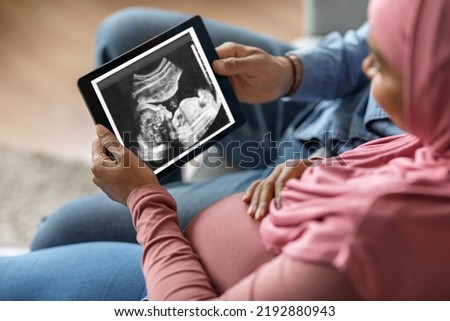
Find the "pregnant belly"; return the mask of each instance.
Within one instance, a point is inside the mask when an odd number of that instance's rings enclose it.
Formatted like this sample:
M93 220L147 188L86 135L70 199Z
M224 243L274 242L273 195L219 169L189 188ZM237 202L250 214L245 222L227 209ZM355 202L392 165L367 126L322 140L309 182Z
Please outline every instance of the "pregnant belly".
M197 216L187 227L184 233L187 238L192 244L194 250L199 256L205 269L218 293L220 294L256 269L261 265L273 258L274 254L267 251L262 245L259 234L259 223L246 214L247 206L242 200L242 192L228 197L210 206Z

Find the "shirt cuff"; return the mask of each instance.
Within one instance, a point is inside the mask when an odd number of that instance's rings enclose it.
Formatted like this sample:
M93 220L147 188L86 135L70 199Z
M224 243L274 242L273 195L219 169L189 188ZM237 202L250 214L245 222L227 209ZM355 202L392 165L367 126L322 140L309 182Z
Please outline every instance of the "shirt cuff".
M287 52L286 55L296 55L301 59L303 68L302 73L302 78L298 91L292 95L292 99L297 100L314 100L323 97L324 93L329 93L333 91L332 84L332 80L335 76L332 71L332 66L330 62L330 58L326 55L318 54L318 48L313 48L309 49L297 49Z

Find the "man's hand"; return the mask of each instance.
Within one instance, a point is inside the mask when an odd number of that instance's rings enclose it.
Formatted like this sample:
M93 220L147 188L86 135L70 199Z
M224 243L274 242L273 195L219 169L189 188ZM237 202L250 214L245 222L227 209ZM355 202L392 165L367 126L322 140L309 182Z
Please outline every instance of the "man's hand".
M272 101L282 96L288 92L292 85L294 77L292 66L288 58L281 56L273 56L258 48L227 42L216 48L218 54L220 59L214 61L212 65L215 72L220 75L229 77L234 90L239 100L248 103L260 103Z
M152 170L141 161L130 150L126 149L108 129L101 125L96 125L97 137L94 141L92 147L92 159L91 168L93 175L93 182L99 187L112 199L127 206L127 199L132 190L137 187L148 184L160 184Z
M276 166L272 173L267 178L254 181L247 189L243 199L243 201L249 204L247 214L258 220L260 220L267 215L270 203L273 198L275 199L275 205L277 208L281 208L281 191L287 181L292 178L298 178L302 175L306 168L310 166L312 162L308 160L298 159L292 159Z

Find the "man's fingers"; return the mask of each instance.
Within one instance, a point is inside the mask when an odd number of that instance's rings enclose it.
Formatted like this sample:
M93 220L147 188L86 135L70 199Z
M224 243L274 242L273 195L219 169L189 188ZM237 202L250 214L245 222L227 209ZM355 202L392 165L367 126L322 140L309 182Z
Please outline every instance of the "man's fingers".
M255 70L258 71L258 68L255 69L255 64L258 60L257 58L262 52L259 48L237 44L232 42L227 42L216 48L219 58L219 59L214 61L212 66L215 72L221 75L228 76L239 74L255 73Z
M241 45L237 43L233 42L226 42L216 47L216 51L220 59L222 59L232 57L240 57L244 56L247 51L248 46Z
M255 68L255 59L251 57L239 58L232 57L230 58L221 59L213 62L213 68L215 72L221 75L225 76L242 75L254 73L256 69Z

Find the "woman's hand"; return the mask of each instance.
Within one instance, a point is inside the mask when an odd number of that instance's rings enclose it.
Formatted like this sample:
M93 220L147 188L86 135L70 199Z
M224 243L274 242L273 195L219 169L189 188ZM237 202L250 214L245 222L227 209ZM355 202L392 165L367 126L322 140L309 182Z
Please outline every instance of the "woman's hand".
M310 166L312 162L308 160L300 159L292 159L276 166L272 173L267 178L254 181L247 189L243 199L243 201L249 204L247 214L251 216L257 220L261 220L268 213L270 201L275 197L275 205L277 208L281 208L281 191L287 181L292 178L298 178L302 175L306 168Z
M98 138L94 140L92 147L92 159L91 168L93 175L93 182L101 189L112 199L126 205L128 197L132 190L137 187L148 184L160 184L152 170L147 166L134 154L128 149L124 147L108 129L101 125L97 125L96 128Z
M283 56L273 56L258 48L254 47L246 46L231 42L227 42L216 48L220 59L213 62L213 68L216 73L223 76L228 76L235 92L240 101L248 103L261 103L275 100L288 92L292 85L294 77L292 66L288 58Z

